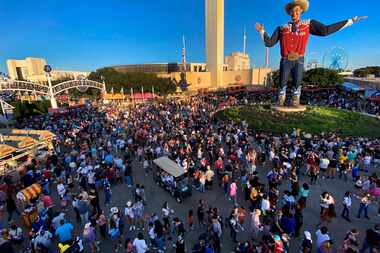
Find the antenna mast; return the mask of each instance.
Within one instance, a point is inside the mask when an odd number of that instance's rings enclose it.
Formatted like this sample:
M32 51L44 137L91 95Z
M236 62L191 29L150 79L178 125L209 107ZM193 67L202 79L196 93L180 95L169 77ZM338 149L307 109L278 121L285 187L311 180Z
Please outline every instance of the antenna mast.
M246 54L246 45L247 47L246 42L247 38L246 33L246 29L244 26L243 44L243 52L245 56Z
M183 36L182 39L183 44L182 53L182 59L183 71L186 72L187 68L186 63L187 65L186 60L186 49L185 36Z

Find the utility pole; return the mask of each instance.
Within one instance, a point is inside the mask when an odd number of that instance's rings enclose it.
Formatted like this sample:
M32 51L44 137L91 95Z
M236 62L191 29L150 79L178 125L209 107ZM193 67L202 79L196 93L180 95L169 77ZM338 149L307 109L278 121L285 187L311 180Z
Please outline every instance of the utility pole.
M44 71L45 71L48 83L49 93L51 104L52 109L57 109L58 107L56 99L54 93L51 81L51 74L52 69L50 65L45 65L44 67Z

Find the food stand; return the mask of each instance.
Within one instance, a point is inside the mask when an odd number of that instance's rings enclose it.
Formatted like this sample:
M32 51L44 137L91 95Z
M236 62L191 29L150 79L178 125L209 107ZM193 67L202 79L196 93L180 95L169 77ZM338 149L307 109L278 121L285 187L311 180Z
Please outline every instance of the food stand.
M45 149L52 150L54 146L53 147L53 142L55 135L49 131L45 130L6 129L4 130L0 130L0 175L5 175L10 173L14 174L14 170L18 173L23 173L25 166L30 160L35 157L37 151ZM10 168L9 162L14 161L18 165L14 168Z

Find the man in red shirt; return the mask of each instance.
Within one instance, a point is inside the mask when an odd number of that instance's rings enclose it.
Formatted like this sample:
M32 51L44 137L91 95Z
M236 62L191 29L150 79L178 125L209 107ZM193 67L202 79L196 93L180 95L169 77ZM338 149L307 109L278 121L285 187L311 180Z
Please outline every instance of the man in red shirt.
M330 25L325 25L315 20L301 20L301 14L309 9L309 4L308 0L294 0L285 6L285 10L291 17L291 21L281 26L278 26L271 37L266 33L262 24L256 22L256 30L260 33L266 47L272 47L280 40L281 53L280 74L279 101L278 99L279 106L283 106L286 98L287 83L290 75L292 76L293 82L293 89L292 106L299 106L301 91L301 85L304 69L304 57L305 51L310 34L318 36L326 36L341 30L366 17L356 17Z

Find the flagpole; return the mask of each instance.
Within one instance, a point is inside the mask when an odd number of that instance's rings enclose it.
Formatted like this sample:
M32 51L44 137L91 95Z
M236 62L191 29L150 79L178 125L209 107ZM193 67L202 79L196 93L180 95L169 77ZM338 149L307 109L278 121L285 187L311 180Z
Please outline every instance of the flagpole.
M152 86L152 92L153 100L155 97L155 93L154 86Z
M131 93L132 99L133 107L135 107L135 102L133 90L133 87L131 87Z
M120 91L120 92L122 96L122 102L124 105L124 87L122 87Z
M143 103L144 101L144 90L143 86L141 86L142 100Z

